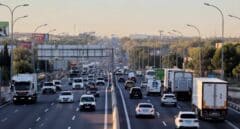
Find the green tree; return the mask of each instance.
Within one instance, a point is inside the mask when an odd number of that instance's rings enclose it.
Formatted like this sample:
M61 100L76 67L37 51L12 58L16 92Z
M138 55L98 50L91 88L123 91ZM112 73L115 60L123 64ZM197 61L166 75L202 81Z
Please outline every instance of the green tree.
M239 79L240 75L240 64L238 64L233 70L232 72L233 76Z
M7 84L6 83L10 80L10 55L9 55L7 42L4 42L4 48L1 52L0 55L0 59L1 61L0 66L2 70L2 77L3 83Z
M14 50L14 62L13 67L14 65L14 70L15 74L20 73L29 73L33 72L33 69L31 63L31 55L32 55L30 51L28 49L20 47L19 47L15 49Z

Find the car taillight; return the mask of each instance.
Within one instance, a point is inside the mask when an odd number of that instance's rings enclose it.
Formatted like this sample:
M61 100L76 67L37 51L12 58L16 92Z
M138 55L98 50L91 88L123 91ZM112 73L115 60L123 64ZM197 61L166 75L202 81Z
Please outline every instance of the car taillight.
M183 120L179 120L179 122L183 122Z

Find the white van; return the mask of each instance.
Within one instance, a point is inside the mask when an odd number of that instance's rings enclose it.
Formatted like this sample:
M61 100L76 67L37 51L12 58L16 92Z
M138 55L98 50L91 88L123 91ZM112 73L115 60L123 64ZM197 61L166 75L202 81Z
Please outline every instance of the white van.
M74 78L72 84L72 89L83 89L84 87L84 85L83 78Z
M146 92L147 90L147 95L154 94L162 95L161 94L161 81L160 80L148 79L147 83L147 87Z

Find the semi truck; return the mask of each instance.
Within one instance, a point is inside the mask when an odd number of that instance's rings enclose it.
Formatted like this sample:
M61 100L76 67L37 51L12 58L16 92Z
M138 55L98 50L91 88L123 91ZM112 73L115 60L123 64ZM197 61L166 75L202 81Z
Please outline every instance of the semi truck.
M13 76L11 81L11 85L13 90L13 99L12 99L14 104L18 102L23 101L27 102L36 103L37 101L37 75L35 74L29 74L25 73L27 74L18 74Z
M164 92L167 93L174 93L178 99L190 100L191 98L192 89L193 81L193 76L192 72L187 72L181 69L167 69L166 71L165 69L164 86Z
M228 88L228 84L226 81L218 79L219 78L194 78L193 84L192 103L192 107L194 112L202 119L211 119L224 120L226 117L228 108L227 105L228 100L227 98Z

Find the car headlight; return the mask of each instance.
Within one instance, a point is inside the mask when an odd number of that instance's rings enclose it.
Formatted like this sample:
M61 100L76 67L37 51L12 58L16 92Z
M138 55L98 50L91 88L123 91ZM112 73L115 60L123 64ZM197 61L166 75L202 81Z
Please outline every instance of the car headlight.
M33 97L28 97L28 100L31 100L32 98Z
M80 102L80 106L84 105L84 103Z
M91 102L93 103L91 104L95 106L97 104L95 102Z

